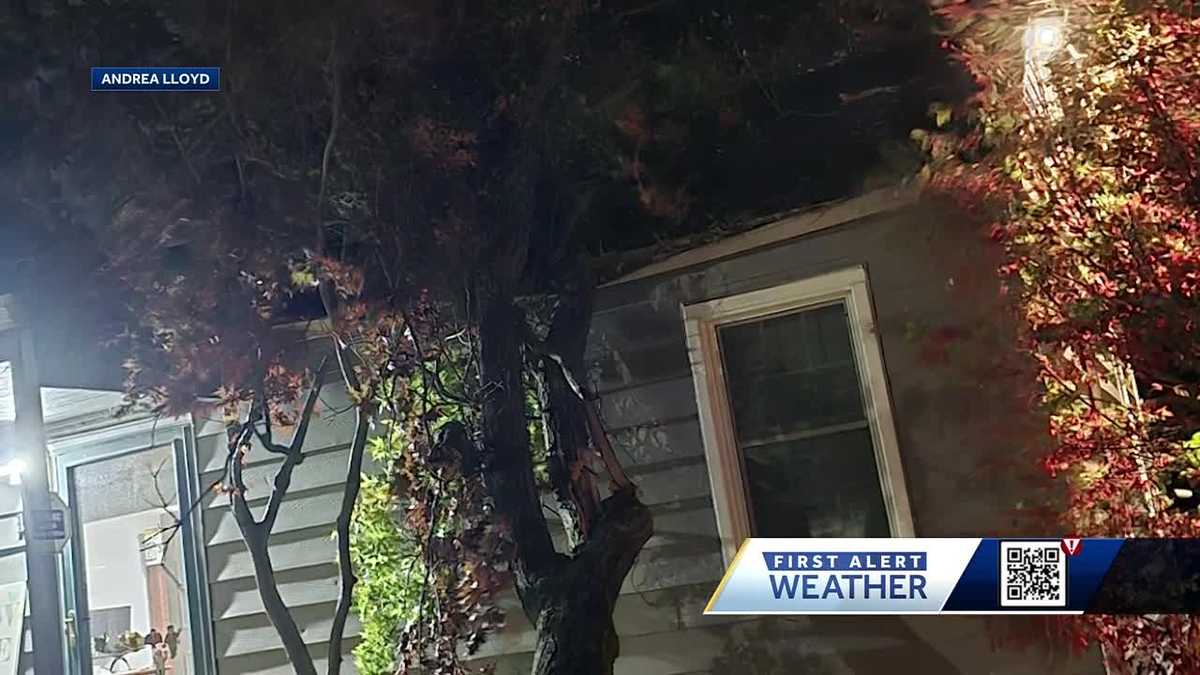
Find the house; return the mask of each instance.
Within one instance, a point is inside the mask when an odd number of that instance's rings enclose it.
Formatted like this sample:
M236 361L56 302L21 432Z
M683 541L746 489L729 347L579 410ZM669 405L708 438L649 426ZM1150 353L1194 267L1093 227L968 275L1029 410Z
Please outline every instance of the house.
M1032 411L1032 379L1016 352L1014 330L994 275L995 251L953 212L920 198L913 188L891 188L807 210L629 269L600 288L590 341L590 378L603 399L603 417L631 476L655 514L655 534L638 559L617 605L621 674L830 673L1096 673L1097 658L1061 658L1044 649L996 651L990 645L999 630L982 617L703 617L702 609L740 538L753 534L784 536L974 536L1016 533L1051 534L1017 512L1033 496L1031 453L1044 443L1045 424ZM70 503L76 527L62 560L67 613L75 612L74 636L90 635L88 647L75 643L73 672L102 672L121 654L96 638L168 623L183 630L173 672L263 675L289 672L273 628L263 613L249 559L225 500L211 495L165 553L154 533L219 474L227 443L220 419L110 419L120 397L112 392L46 389L43 398L54 488ZM271 541L280 591L319 659L337 593L331 528L338 506L352 424L343 392L328 390ZM480 656L504 675L527 672L534 636L513 600L507 626L484 645ZM264 500L277 457L257 448L250 453L245 476L251 500Z

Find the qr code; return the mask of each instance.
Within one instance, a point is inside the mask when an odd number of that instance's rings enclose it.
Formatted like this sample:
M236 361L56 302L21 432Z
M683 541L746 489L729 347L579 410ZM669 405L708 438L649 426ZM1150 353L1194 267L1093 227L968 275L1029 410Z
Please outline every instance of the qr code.
M1036 541L1000 542L1000 607L1066 607L1066 558L1058 542Z

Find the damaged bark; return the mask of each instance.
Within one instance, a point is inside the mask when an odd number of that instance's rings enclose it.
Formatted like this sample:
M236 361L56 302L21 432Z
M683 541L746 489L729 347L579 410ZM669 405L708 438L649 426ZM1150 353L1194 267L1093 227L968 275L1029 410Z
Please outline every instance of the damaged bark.
M568 538L568 546L574 550L586 540L599 507L599 497L592 471L592 455L588 421L574 382L568 379L567 373L584 373L584 353L593 305L591 288L592 278L577 272L566 284L555 312L549 332L541 349L540 396L548 449L549 471L558 507Z
M653 529L652 517L621 469L604 434L593 399L579 382L590 319L592 285L586 275L578 275L564 285L546 344L529 345L523 317L514 304L509 285L491 279L477 286L481 378L485 390L482 437L487 481L500 517L510 528L517 549L512 564L516 589L524 610L537 631L533 675L611 675L620 647L612 612L626 576ZM527 352L541 355L542 395L551 452L551 479L572 544L569 555L555 552L535 481L525 415L521 375ZM612 494L600 502L591 464L598 457L613 480Z
M543 591L541 608L536 617L531 617L537 631L532 675L611 675L619 650L619 640L612 613L624 581L642 547L654 532L650 510L638 500L635 489L631 486L615 493L603 501L595 525L582 549L561 568Z

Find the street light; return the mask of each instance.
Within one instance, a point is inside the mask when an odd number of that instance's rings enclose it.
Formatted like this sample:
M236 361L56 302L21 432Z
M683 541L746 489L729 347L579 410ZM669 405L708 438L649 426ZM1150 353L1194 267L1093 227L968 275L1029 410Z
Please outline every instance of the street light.
M1066 45L1066 16L1060 13L1041 15L1033 18L1026 25L1023 37L1024 59L1024 92L1027 105L1036 113L1053 116L1059 111L1056 101L1056 96L1050 81L1050 63Z
M1030 21L1025 30L1024 45L1027 60L1031 60L1043 64L1048 63L1063 46L1065 42L1065 18L1060 15L1038 16Z

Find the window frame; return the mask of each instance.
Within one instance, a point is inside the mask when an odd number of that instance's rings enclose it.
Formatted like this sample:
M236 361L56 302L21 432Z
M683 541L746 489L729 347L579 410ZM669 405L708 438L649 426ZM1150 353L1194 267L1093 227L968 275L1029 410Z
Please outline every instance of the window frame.
M74 535L70 537L62 553L59 583L65 610L78 611L88 608L85 552L79 511L73 507L76 498L71 472L82 466L168 445L172 448L178 505L199 505L204 491L200 483L196 454L195 422L191 414L174 418L149 417L49 439L47 445L51 463L51 489L59 493L71 509L69 515ZM207 560L207 547L203 526L204 508L196 507L181 522L182 528L176 538L183 564L193 670L199 675L217 673L217 653L215 647L215 625ZM91 673L91 628L81 622L76 624L76 644L68 648L67 661L68 673L74 668Z
M700 421L701 432L722 552L728 565L743 541L752 534L743 464L734 429L731 408L717 332L724 325L752 321L840 302L846 307L849 331L866 415L869 424L878 474L892 537L913 537L914 528L894 423L884 363L871 304L866 268L856 266L780 285L683 306L682 311Z

